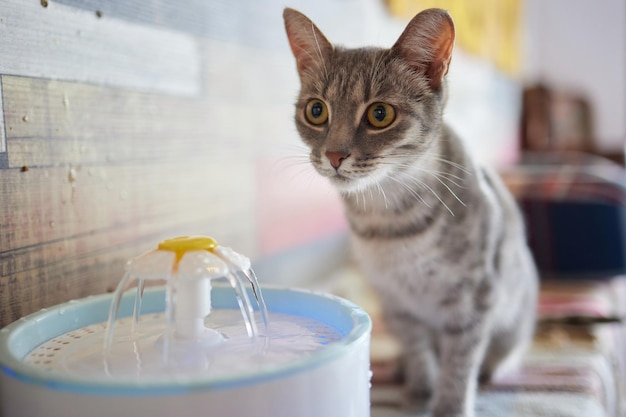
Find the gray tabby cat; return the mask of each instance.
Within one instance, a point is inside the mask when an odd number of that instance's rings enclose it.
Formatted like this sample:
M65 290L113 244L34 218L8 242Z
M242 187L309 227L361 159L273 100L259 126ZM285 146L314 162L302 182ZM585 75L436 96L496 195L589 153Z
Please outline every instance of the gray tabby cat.
M448 13L439 9L427 9L413 18L392 48L348 49L332 45L308 18L293 9L284 10L286 30L301 81L301 90L296 105L296 126L304 142L311 148L310 160L318 172L329 179L341 193L351 230L354 254L380 296L387 323L405 348L407 398L420 405L430 397L432 417L473 416L477 379L488 379L500 364L528 345L534 329L537 283L536 271L526 244L523 222L517 206L497 176L473 162L458 137L441 121L446 98L446 77L454 42L454 25Z

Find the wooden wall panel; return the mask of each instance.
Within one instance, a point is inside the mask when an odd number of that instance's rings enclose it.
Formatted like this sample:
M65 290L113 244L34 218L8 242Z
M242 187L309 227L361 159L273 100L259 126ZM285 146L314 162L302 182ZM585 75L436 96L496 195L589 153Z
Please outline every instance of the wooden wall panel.
M201 128L209 109L206 101L165 96L100 86L18 77L4 76L5 118L10 167L19 167L29 163L35 166L47 166L63 163L110 163L135 160L150 160L166 158L179 158L191 155L200 155L205 149L198 149L199 153L190 152L189 146L181 146L181 142L193 140L196 146L209 146L210 142L205 140L206 131ZM132 142L137 146L124 146Z
M194 95L198 92L199 67L197 44L194 38L180 32L103 16L99 11L67 6L53 1L31 1L5 0L2 4L2 21L0 25L0 37L3 41L2 58L0 62L0 73L32 77L59 79L178 94Z
M4 118L3 114L0 114L0 156L6 156L6 133L4 123ZM4 109L3 108L3 88L1 78L0 79L0 110ZM5 167L4 158L0 162L0 168Z

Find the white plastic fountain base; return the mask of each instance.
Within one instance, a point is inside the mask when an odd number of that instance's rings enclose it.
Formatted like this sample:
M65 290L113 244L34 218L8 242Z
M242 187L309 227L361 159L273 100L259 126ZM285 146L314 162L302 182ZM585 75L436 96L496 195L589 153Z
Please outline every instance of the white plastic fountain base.
M120 376L114 372L68 372L67 358L71 356L72 346L82 338L93 337L102 342L113 296L109 294L76 300L44 310L21 319L0 331L0 415L4 417L23 416L36 417L107 416L159 416L358 417L370 416L369 390L370 386L369 347L371 321L365 312L352 303L336 297L304 291L264 287L263 293L269 314L269 359L271 355L274 334L271 323L274 316L302 318L315 325L307 325L313 335L318 325L339 335L318 349L280 361L263 361L266 349L257 358L260 366L242 367L233 366L232 372L211 372L212 367L219 368L220 354L214 357L215 364L209 363L198 372L162 374L147 377L127 373ZM144 290L140 318L167 316L166 290L162 286ZM213 312L240 310L240 300L230 287L218 286L210 290L210 303ZM119 304L117 319L131 321L136 305L134 293L126 293ZM147 368L138 354L134 364L138 368Z

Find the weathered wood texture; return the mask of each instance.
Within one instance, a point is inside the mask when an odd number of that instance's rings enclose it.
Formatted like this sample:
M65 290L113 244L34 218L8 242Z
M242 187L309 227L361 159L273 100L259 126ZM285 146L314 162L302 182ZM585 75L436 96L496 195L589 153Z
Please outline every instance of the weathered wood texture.
M123 263L164 237L188 233L208 233L250 248L250 239L246 237L253 227L251 153L240 150L235 140L231 149L224 149L214 137L206 115L211 113L211 103L201 98L183 98L115 89L108 87L2 75L8 167L0 171L0 190L2 197L0 249L0 300L2 321L6 323L37 308L67 299L110 290L121 276ZM239 150L242 158L232 158ZM251 190L239 194L232 190Z

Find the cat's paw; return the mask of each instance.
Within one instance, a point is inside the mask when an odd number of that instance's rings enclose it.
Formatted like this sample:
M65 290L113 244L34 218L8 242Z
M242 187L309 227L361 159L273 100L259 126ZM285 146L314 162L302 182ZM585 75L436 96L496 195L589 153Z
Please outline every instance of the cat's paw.
M464 410L463 407L458 404L452 403L438 403L433 405L431 417L474 417L474 413Z
M421 413L426 412L430 408L431 394L430 389L425 389L422 387L418 388L414 387L407 387L404 392L403 401L402 405L403 409L412 413Z

